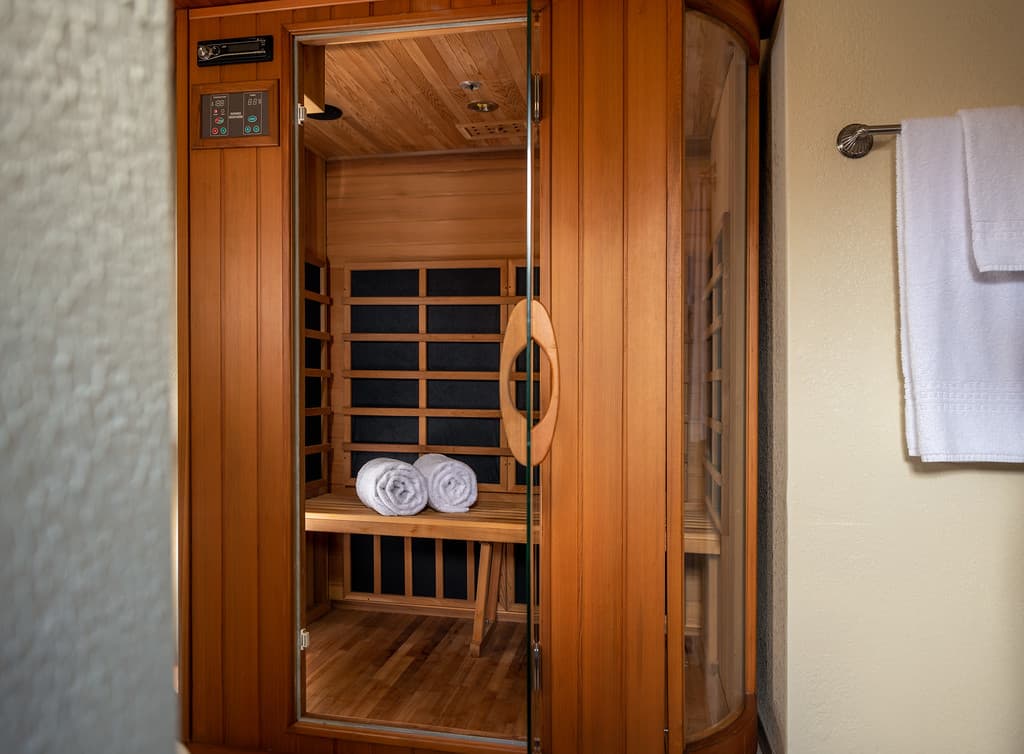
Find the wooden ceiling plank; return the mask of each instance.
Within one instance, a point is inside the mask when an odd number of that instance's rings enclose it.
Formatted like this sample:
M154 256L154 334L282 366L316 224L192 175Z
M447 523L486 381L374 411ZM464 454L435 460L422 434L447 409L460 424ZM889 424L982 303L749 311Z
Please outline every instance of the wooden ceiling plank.
M526 74L527 66L526 43L526 31L525 26L522 31L508 30L495 33L495 37L504 67L511 71L523 72L522 76L512 77L519 89L520 98L523 104L525 118L525 103L527 99L527 89Z
M363 45L352 44L329 50L328 54L334 64L333 69L329 68L332 88L341 108L346 112L346 118L334 123L339 134L349 130L360 135L366 147L358 150L354 144L339 144L339 157L376 152L404 152L415 139L409 123L395 123L387 115L383 108L386 99L372 89L376 82L376 68L363 54Z
M424 106L429 107L431 112L430 127L436 130L439 136L443 136L445 146L454 149L465 147L465 140L454 126L451 116L455 103L451 100L451 83L442 79L422 63L426 61L421 57L417 58L414 54L419 48L415 40L405 40L389 45L387 49L396 65L403 70L423 94Z
M419 33L328 45L325 57L325 92L327 102L341 108L345 114L340 121L311 121L306 134L309 146L329 160L384 155L495 150L521 147L525 142L525 135L469 139L457 128L457 124L484 124L526 120L525 31L524 25L482 29L458 29L432 34ZM500 109L491 113L477 113L465 107L475 96L496 101ZM463 92L458 85L464 80L479 80L483 85L479 93Z
M458 133L447 124L446 108L438 109L439 100L437 91L440 86L437 81L431 82L421 69L416 66L407 67L402 64L410 62L407 56L403 61L400 54L405 42L396 40L374 46L372 51L382 72L382 79L396 99L391 104L396 106L396 116L406 118L406 122L418 123L419 129L416 136L420 144L426 144L433 150L451 148L458 143L453 139ZM395 71L402 71L398 76Z

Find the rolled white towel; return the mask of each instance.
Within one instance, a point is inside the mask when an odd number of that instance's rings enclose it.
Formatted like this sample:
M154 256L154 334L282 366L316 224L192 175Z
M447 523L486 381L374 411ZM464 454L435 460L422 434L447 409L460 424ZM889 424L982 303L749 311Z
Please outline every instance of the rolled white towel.
M421 473L408 463L388 458L378 458L368 462L361 467L357 475L356 486L356 494L364 504L382 515L415 515L426 507L428 498L426 481Z
M428 503L435 510L448 513L462 513L467 511L477 500L477 481L475 472L465 463L440 454L427 454L419 458L414 465L427 481Z

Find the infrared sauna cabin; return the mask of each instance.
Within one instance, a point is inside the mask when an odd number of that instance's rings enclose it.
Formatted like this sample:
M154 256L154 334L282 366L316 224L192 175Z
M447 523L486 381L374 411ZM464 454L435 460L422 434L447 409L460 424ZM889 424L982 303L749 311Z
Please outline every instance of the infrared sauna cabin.
M177 21L181 426L182 737L194 752L281 751L320 753L755 751L753 532L755 528L758 39L773 17L771 3L386 2L329 4L318 0L271 0L237 5L180 0ZM384 516L361 501L354 484L363 466L382 457L411 463L432 452L466 463L477 479L478 501L466 512Z

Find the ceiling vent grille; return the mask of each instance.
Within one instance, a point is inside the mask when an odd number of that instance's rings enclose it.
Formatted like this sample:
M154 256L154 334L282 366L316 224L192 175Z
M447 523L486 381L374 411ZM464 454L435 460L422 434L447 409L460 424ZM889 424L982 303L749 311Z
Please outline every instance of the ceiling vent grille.
M509 121L507 122L473 123L464 123L456 124L456 128L468 140L480 140L523 137L525 133L525 123L521 121Z

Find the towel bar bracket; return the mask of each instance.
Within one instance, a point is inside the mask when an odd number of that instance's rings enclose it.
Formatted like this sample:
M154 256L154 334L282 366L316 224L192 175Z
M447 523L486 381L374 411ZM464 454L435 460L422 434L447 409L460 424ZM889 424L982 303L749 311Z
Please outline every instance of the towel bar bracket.
M844 156L852 159L861 158L870 152L874 143L874 135L893 134L900 134L901 126L897 124L872 126L856 123L846 125L840 130L836 138L836 148Z

